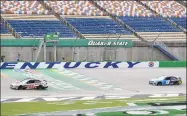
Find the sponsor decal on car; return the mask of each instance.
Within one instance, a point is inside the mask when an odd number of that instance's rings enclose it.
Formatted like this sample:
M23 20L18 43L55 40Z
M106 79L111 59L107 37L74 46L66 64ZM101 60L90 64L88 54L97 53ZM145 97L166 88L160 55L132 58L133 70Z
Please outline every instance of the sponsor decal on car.
M149 67L153 67L154 66L154 62L149 62Z

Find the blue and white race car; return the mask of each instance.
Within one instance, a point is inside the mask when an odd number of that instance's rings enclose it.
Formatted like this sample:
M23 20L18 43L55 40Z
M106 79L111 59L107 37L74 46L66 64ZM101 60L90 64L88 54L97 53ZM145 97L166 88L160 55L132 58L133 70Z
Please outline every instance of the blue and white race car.
M165 85L178 85L182 84L182 82L181 77L177 76L161 76L154 79L151 79L149 82L149 84L154 85L160 86Z

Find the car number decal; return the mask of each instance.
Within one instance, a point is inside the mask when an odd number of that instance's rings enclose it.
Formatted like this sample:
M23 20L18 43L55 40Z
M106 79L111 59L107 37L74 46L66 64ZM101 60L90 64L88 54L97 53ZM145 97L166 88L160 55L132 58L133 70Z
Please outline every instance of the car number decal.
M167 79L166 84L169 84L170 82L170 80L168 80Z
M34 84L29 84L31 85L26 85L27 88L31 89L36 88Z

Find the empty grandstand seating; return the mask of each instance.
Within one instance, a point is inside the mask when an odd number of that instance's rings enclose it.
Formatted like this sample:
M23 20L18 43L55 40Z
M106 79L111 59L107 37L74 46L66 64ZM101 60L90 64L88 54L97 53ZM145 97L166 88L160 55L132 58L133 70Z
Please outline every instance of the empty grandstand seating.
M50 5L54 10L63 15L77 15L96 16L102 16L106 15L94 6L88 1L50 1ZM134 1L97 1L97 3L111 13L115 14L118 16L153 16L154 14L136 2ZM41 4L40 4L36 1L1 1L1 3L2 7L1 12L5 14L51 14L50 12L43 8ZM158 13L163 14L170 17L186 17L186 11L185 7L180 5L177 1L142 1L143 3L148 4L151 8L155 9ZM49 1L45 1L45 2L49 4Z
M186 17L179 18L171 17L172 20L179 25L186 29Z
M162 16L173 17L186 17L186 8L178 3L177 1L159 1L153 0L155 1L142 1L143 3L148 5L149 7L153 9L158 13L164 15Z
M45 14L49 13L44 9L43 9L42 5L41 5L36 1L1 1L1 5L2 7L1 12L4 14L42 14L47 13Z
M86 34L118 34L116 33L130 34L130 32L129 32L123 28L118 24L110 19L96 18L69 18L67 19L70 24L71 24L81 32L81 33Z
M73 37L74 35L68 28L61 24L61 22L57 20L8 20L8 23L18 32L22 32L22 36L28 36L32 34L40 37L47 33L52 32L59 32L62 34L59 36L64 37ZM116 33L131 34L127 31L123 29L125 28L120 27L120 25L119 25L111 20L112 19L101 19L83 18L78 18L80 19L74 18L68 18L67 20L81 32L81 33L86 34L116 34Z
M1 21L1 33L3 34L7 34L8 32L3 23Z
M101 39L103 37L105 38L109 36L107 34L112 34L121 33L127 36L121 36L127 39L134 39L130 36L129 35L130 33L121 27L110 19L106 18L67 18L68 21L80 31L80 32L89 37L94 36L91 38L98 38L99 35ZM21 36L29 36L32 34L36 36L41 37L45 34L49 32L54 32L58 31L61 33L61 37L66 38L73 37L75 36L68 28L61 24L61 22L56 19L57 20L30 20L26 19L24 20L20 20L16 19L18 20L8 20L8 21L11 25L18 32L23 32ZM122 20L128 24L138 32L142 32L139 34L143 34L142 36L146 37L150 40L151 36L155 37L159 34L157 33L155 36L155 33L146 33L144 32L178 32L180 31L173 27L165 21L160 19L161 18L149 17L120 17ZM182 36L182 33L177 36L174 36L178 33L175 33L173 36L172 33L167 33L162 37L166 39L177 38L181 39L185 37L184 33ZM176 22L179 22L179 24L184 26L185 24L185 18L175 18ZM105 37L100 35L102 35L105 34L107 35ZM116 39L117 37L118 36L113 37ZM171 36L173 37L169 37L169 35Z
M21 32L23 37L34 35L37 37L41 37L45 34L51 32L60 32L60 36L63 38L75 37L75 34L68 28L52 15L51 17L49 16L51 13L44 8L39 2L35 1L1 1L2 5L1 13L6 14L11 14L8 16L3 16L17 32ZM136 37L133 35L111 19L112 18L106 18L104 13L97 8L88 1L49 1L44 1L49 5L57 12L65 17L69 23L73 25L80 32L88 37L95 38L104 38L108 36L107 34L112 34L121 33L126 36L120 36L123 38L132 39ZM141 35L149 39L157 36L159 32L163 32L161 36L166 39L175 39L173 38L184 39L185 35L181 33L178 29L172 26L166 21L158 17L150 11L136 2L134 1L97 1L98 4L104 8L109 12L116 15L123 21L130 26ZM179 25L186 29L186 8L175 1L142 1L143 3L148 5L159 13L169 17ZM35 15L35 19L28 16L23 16L26 14L31 16ZM40 18L44 15L47 15L46 19ZM69 18L68 15L73 15L74 17ZM24 15L20 16L14 14L24 14ZM97 16L97 18L94 17L90 18L90 16ZM7 33L2 30L1 33ZM10 17L14 15L14 19ZM78 16L86 16L84 17L77 17ZM104 17L98 17L102 15ZM173 32L176 35L172 35ZM114 38L116 39L116 35Z
M159 17L120 17L120 19L133 28L135 31L140 32L178 32L180 31L176 28L172 26L171 25L170 23L166 21ZM180 23L184 25L184 23L182 20ZM180 19L179 17L178 19Z
M108 11L109 13L114 14L118 16L151 16L155 15L153 13L137 3L138 2L132 1L96 1L96 3Z
M60 35L62 37L74 37L73 31L72 33L71 30L70 30L64 25L62 25L60 21L56 20L51 21L49 20L8 20L8 22L16 31L17 32L21 32L22 37L23 36L27 36L34 35L37 37L38 35L38 37L42 37L46 34L52 32L61 32Z

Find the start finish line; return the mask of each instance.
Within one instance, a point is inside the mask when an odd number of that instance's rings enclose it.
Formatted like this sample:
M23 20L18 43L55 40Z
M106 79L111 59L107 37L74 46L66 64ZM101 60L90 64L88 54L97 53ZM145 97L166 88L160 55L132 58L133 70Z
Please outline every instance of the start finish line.
M91 69L96 68L143 68L154 67L158 68L159 66L159 62L1 62L1 66L0 69L28 69L26 68L33 69L41 69L64 68L93 68Z

